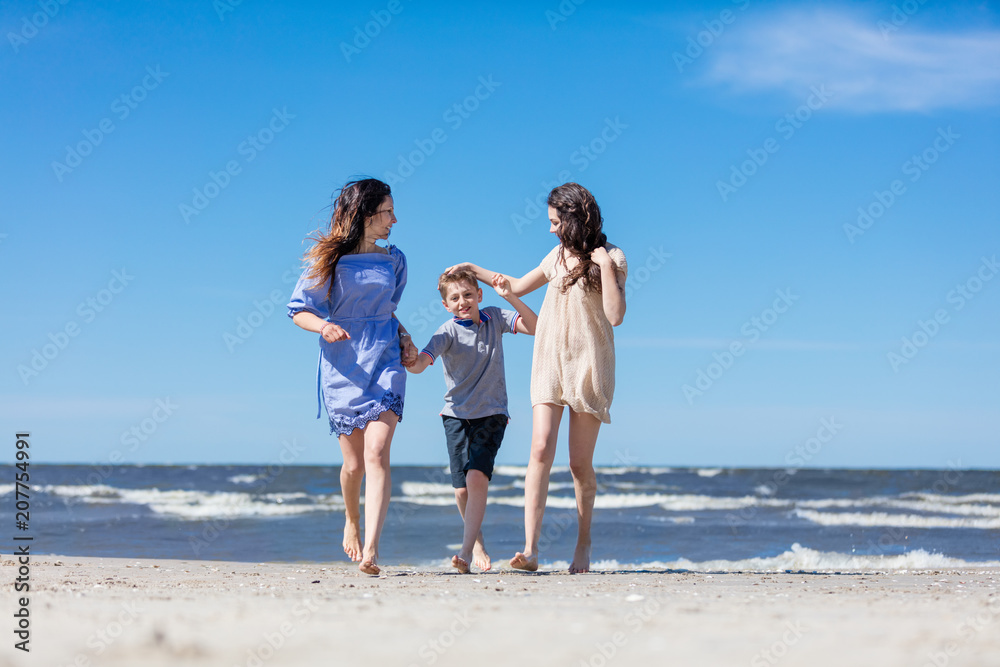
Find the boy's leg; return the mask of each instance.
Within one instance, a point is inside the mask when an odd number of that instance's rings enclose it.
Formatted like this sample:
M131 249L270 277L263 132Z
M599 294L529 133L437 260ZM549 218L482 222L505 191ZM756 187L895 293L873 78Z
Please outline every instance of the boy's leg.
M525 483L525 548L511 559L510 564L512 568L531 571L537 570L538 546L547 496L550 473L556 450L556 440L563 407L555 404L537 404L533 408L532 443Z
M472 553L473 563L480 569L485 571L491 569L491 558L486 550L482 530L480 529L472 549ZM464 524L466 520L466 508L469 496L469 492L467 487L455 489L456 502Z
M468 500L464 511L464 532L462 548L457 557L458 561L453 560L453 565L460 570L468 571L468 565L474 558L474 550L477 540L481 540L481 528L485 513L487 502L489 480L483 472L471 468L467 473Z
M593 465L593 457L601 421L590 413L579 413L569 410L569 461L574 484L578 516L578 537L573 560L569 569L570 573L589 572L591 545L591 525L597 486Z
M472 419L465 422L468 446L468 460L465 466L467 489L467 498L463 514L464 526L463 545L460 553L453 558L453 565L461 571L467 571L470 560L484 571L491 569L491 560L485 548L481 529L486 509L489 482L492 476L497 453L502 442L508 419L504 413L481 418Z
M364 433L357 429L349 435L340 435L338 439L342 451L343 463L340 472L340 485L345 504L345 522L343 544L344 551L353 562L360 562L362 554L360 519L360 493L365 470L364 465Z

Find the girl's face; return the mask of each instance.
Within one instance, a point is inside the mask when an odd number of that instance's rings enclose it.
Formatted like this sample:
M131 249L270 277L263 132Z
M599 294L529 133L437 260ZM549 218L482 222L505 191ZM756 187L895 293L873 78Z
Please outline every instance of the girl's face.
M380 205L376 213L365 220L365 232L367 236L376 240L384 240L388 238L392 227L397 221L393 207L394 205L392 196L387 196Z
M558 229L560 222L557 209L549 205L548 210L548 215L550 222L550 233L554 233L558 234Z

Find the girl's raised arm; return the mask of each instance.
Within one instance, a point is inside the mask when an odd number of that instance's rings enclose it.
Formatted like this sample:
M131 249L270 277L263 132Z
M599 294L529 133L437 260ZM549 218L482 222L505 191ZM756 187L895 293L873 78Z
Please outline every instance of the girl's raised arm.
M520 278L502 274L509 282L511 289L516 296L520 297L537 289L548 282L540 265ZM470 270L475 274L478 280L489 285L493 285L493 276L499 273L465 262L450 267L446 270L447 274L457 270Z
M626 307L624 289L625 275L614 264L605 247L601 247L594 250L591 256L593 260L601 268L602 294L602 303L604 312L611 325L615 327L621 324L624 318Z

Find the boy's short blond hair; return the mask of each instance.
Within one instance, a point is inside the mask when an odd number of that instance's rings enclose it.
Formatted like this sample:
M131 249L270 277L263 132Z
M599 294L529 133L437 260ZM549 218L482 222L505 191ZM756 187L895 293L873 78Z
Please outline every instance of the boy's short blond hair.
M448 273L443 273L440 277L438 283L438 288L441 295L442 299L446 298L448 286L454 284L463 283L467 283L474 289L478 289L478 280L474 272L470 270L459 270Z

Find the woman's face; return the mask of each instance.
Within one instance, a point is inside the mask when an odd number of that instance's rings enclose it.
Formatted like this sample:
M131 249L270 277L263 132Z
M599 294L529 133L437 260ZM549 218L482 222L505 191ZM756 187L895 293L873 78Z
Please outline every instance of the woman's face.
M548 215L550 222L550 233L554 233L558 234L558 229L560 222L558 212L556 208L549 206L548 209Z
M392 227L397 221L394 211L393 197L387 196L380 205L376 213L365 220L365 231L367 236L376 240L384 240L388 238Z

